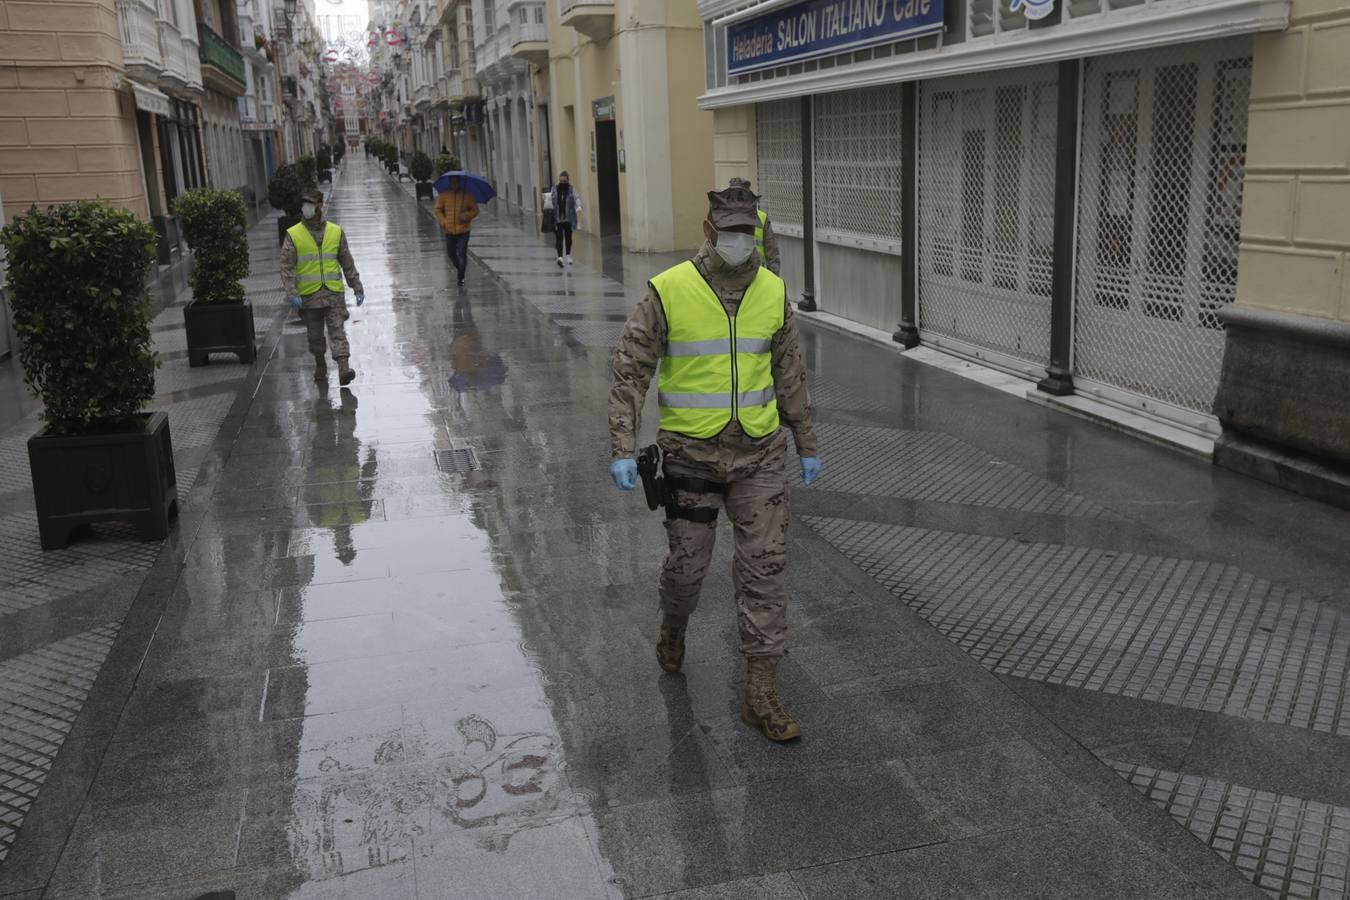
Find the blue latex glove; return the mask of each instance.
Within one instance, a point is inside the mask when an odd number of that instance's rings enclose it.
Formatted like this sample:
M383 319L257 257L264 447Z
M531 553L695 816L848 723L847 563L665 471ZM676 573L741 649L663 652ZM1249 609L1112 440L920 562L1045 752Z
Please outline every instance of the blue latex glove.
M302 307L303 301L302 297L298 295L295 295L290 298L290 303L292 307L299 309Z
M635 488L637 481L637 462L632 459L625 459L612 462L610 466L610 473L617 488L629 492Z
M804 485L809 486L816 480L820 473L821 469L821 462L819 457L813 456L811 457L803 457L800 459L802 476Z
M364 293L358 292L355 296L356 305L359 307L362 306L365 301L365 297Z

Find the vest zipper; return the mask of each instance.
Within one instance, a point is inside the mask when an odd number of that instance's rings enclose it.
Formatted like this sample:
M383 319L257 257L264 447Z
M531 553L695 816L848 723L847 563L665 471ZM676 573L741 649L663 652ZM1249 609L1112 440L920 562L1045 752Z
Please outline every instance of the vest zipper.
M732 420L739 423L738 396L737 341L736 336L736 317L728 312L728 317L730 325L730 341L732 380L731 390L732 406Z

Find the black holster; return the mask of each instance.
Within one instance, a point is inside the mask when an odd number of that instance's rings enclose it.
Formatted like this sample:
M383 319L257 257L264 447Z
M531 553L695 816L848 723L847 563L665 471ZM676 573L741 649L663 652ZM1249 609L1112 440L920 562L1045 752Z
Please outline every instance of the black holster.
M727 489L725 484L694 477L668 473L658 445L650 445L639 452L637 464L648 506L653 511L664 506L667 521L677 518L704 524L715 522L720 510L716 507L694 508L682 508L678 503L677 490L700 494L713 493L725 494Z

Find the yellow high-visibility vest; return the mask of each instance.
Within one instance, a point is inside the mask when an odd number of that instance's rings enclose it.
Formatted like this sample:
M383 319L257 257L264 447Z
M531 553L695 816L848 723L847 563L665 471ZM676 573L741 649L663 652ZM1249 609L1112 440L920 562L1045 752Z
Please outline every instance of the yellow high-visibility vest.
M317 244L302 221L286 230L297 251L297 267L296 272L297 292L302 296L312 295L323 288L339 295L345 292L342 272L338 258L342 232L339 226L331 222L326 223L321 249Z
M765 247L765 228L767 221L767 214L761 210L756 210L760 224L756 229L754 233L756 248L762 261L766 261L767 257Z
M686 261L656 276L651 282L662 304L667 324L667 348L661 362L658 399L661 429L701 439L714 437L735 419L751 437L768 436L780 426L772 369L772 340L785 323L786 290L783 280L763 266L745 293L734 316L728 314L722 302L692 261Z

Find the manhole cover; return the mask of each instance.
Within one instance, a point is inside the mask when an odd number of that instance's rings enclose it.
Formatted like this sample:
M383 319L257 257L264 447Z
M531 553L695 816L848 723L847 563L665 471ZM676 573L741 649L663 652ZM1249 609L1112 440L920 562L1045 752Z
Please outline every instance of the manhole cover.
M443 472L451 474L462 474L478 470L480 466L475 453L471 448L455 448L435 450L435 458L438 469Z

